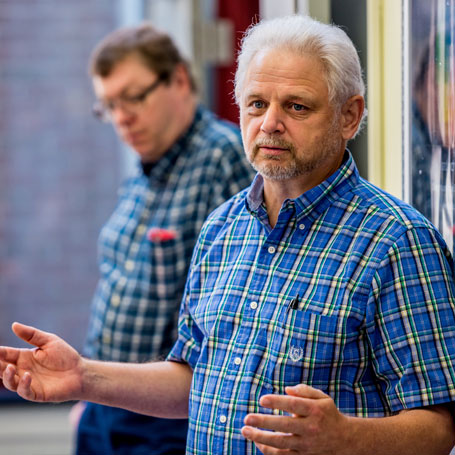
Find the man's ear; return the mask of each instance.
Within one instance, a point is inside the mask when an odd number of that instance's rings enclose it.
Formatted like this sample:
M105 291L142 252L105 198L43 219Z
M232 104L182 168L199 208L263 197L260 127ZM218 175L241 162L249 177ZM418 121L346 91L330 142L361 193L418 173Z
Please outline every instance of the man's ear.
M175 68L172 76L173 82L175 82L176 83L178 87L183 87L187 88L191 86L187 68L182 64L178 64Z
M355 95L350 98L346 101L342 107L341 112L342 126L342 135L343 139L347 141L354 137L359 127L363 114L365 105L364 98L359 95Z

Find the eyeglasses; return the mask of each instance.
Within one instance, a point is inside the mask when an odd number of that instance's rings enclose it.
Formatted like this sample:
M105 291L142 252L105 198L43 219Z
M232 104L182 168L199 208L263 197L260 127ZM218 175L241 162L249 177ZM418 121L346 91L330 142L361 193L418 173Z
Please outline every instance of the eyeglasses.
M117 107L129 113L136 113L143 105L149 95L164 81L164 77L160 77L153 83L138 94L133 96L126 96L126 95L107 101L103 101L99 100L94 103L92 108L92 112L95 117L104 122L112 122L112 113Z

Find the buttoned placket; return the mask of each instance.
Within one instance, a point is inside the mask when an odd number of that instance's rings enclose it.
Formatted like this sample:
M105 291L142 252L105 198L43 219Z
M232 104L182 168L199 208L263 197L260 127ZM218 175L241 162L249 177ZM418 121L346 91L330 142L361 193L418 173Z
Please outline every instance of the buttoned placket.
M251 323L245 324L239 329L239 333L236 344L236 348L232 354L231 371L239 374L240 367L243 365L243 358L244 354L242 346L248 343L256 316L261 307L261 295L265 285L265 274L253 272L252 284L249 293L250 298L246 298L244 309L244 320ZM258 261L263 267L270 267L276 260L276 255L279 254L279 243L284 231L288 230L288 225L295 216L295 206L293 201L287 201L280 214L277 224L274 229L269 230L269 234L262 246ZM224 426L228 419L227 406L223 406L220 401L220 406L218 410L218 414L217 424ZM232 391L224 388L220 392L220 396L229 397ZM257 217L258 222L263 223L264 217ZM271 392L266 388L265 393ZM267 231L268 227L263 227Z

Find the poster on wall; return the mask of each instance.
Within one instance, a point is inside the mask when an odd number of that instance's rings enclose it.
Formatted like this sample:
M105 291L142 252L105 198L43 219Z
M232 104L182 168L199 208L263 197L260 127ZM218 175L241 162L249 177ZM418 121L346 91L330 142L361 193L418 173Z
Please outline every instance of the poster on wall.
M454 251L455 221L455 0L411 0L409 9L410 41L409 52L410 80L410 147L411 203L433 223L442 234L452 252Z

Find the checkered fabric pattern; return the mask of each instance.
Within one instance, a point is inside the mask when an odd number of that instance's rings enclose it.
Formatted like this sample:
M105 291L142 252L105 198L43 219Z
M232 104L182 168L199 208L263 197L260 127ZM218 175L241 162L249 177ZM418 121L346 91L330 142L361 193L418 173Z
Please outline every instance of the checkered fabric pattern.
M402 409L447 402L455 399L455 330L453 262L442 238L430 223L412 208L361 179L351 156L347 151L342 167L327 180L294 200L284 201L275 228L270 227L263 202L263 179L258 175L250 188L237 195L214 212L203 228L192 261L179 323L179 338L168 359L188 362L195 372L190 400L190 422L188 454L256 454L253 444L245 440L240 433L245 415L251 412L271 413L257 404L263 394L284 394L285 386L306 383L329 394L343 413L361 417L386 416Z
M166 357L176 338L177 318L193 248L202 225L211 211L252 182L255 173L245 158L238 129L234 126L218 119L200 105L190 129L154 166L148 178L139 166L136 174L126 181L120 190L118 205L101 232L99 239L99 259L101 276L94 298L87 341L84 352L91 358L120 361L143 361Z

